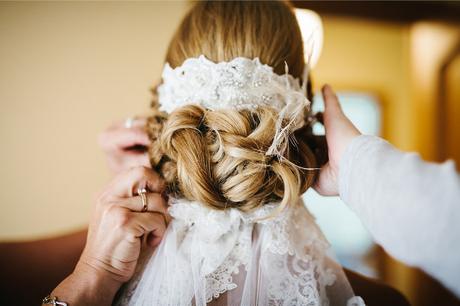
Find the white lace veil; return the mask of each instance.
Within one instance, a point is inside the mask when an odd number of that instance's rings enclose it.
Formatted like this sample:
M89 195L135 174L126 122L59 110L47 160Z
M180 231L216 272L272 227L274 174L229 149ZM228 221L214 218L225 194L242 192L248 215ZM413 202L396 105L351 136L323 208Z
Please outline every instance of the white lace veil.
M249 213L244 213L235 208L220 211L209 208L198 202L171 198L169 212L173 218L158 248L153 252L144 251L133 279L126 285L115 305L153 305L157 306L254 305L260 306L275 305L302 305L306 306L323 305L364 306L361 298L354 296L352 289L341 267L329 254L329 245L314 220L301 201L272 218L267 218L280 203L267 204ZM176 108L191 103L198 103L210 109L250 109L261 106L272 106L279 110L277 132L269 153L283 155L290 134L303 125L305 108L309 103L299 82L287 73L283 76L276 75L271 67L261 64L258 59L237 58L229 62L214 63L202 56L186 60L182 66L172 70L167 64L163 73L163 83L159 88L160 102L164 111L171 112Z

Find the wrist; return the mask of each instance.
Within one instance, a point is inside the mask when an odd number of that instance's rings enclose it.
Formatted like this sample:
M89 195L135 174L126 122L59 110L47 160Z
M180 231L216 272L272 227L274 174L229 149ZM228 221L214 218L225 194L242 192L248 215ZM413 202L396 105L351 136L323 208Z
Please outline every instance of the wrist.
M79 261L76 266L72 274L75 278L84 280L88 285L89 287L94 288L96 292L102 290L105 292L112 292L115 294L121 286L122 282L113 277L108 271L99 269L96 267L88 263L83 261Z
M122 283L115 280L107 274L102 272L91 266L83 262L79 262L73 272L62 282L54 289L51 295L59 297L59 299L65 302L70 306L78 306L82 305L89 306L96 306L111 305L116 293L120 287Z
M340 166L338 167L339 171L337 173L337 183L339 195L344 202L348 204L349 202L349 191L350 185L352 178L352 173L354 169L354 164L356 160L357 149L359 149L359 144L361 141L369 136L359 135L352 138L349 142L344 150L340 162L339 161Z

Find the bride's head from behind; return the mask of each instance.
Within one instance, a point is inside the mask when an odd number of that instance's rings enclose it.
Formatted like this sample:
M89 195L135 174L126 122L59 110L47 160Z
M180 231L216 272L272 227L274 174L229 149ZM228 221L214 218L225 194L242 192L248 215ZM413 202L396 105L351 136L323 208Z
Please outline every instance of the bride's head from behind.
M170 191L175 196L197 201L217 209L234 207L247 211L269 202L281 202L280 208L295 204L297 198L311 186L315 177L315 171L302 169L316 166L315 159L304 138L307 127L292 133L282 154L266 154L274 141L279 110L271 107L259 107L252 109L211 109L195 104L180 106L169 114L159 110L160 105L155 97L153 104L154 115L149 119L148 129L152 143L150 150L151 165L166 179ZM270 66L277 75L284 75L286 63L291 76L301 79L305 64L301 34L293 11L285 2L253 2L214 1L196 3L185 17L170 43L165 61L173 68L180 67L188 58L198 58L201 54L214 63L228 62L238 57L253 59L258 57L261 63Z

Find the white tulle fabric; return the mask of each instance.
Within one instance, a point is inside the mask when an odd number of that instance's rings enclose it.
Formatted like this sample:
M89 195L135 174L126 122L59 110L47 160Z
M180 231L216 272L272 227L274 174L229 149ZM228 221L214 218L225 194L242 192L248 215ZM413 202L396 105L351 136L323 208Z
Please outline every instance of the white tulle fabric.
M153 254L145 253L131 282L127 284L115 305L159 305L163 306L214 305L234 305L283 306L300 305L304 306L327 305L360 306L364 305L363 299L355 296L340 266L327 255L329 246L312 217L301 202L273 218L266 218L278 204L268 204L250 213L245 213L233 208L221 211L208 208L196 202L173 199L169 211L173 218L161 243Z
M288 74L288 66L284 75L279 75L274 72L272 67L262 64L258 58L252 59L238 57L228 62L215 63L209 60L202 54L197 58L189 58L180 66L172 69L169 64L165 65L162 75L163 82L158 88L158 94L160 105L160 110L170 113L179 107L191 104L198 104L210 110L232 109L241 110L245 109L252 110L262 106L275 108L279 113L276 128L276 132L273 143L267 151L267 155L278 155L282 156L287 146L289 136L294 131L303 127L305 120L305 109L311 104L305 95L306 81L301 85L299 80Z

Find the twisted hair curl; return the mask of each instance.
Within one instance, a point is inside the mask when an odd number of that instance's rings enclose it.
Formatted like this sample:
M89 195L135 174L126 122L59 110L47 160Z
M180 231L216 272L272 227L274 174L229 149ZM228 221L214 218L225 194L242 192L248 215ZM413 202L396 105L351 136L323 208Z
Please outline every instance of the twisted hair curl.
M151 164L165 179L171 192L177 196L199 201L216 209L224 209L228 207L236 207L246 212L268 202L281 201L280 209L293 202L314 182L314 172L305 170L300 167L315 167L315 158L306 143L300 139L293 139L284 157L268 156L265 153L272 143L275 133L276 110L269 108L260 108L255 111L242 110L209 111L198 105L189 105L177 109L167 117L160 112L149 119L149 130L152 143L150 150Z

